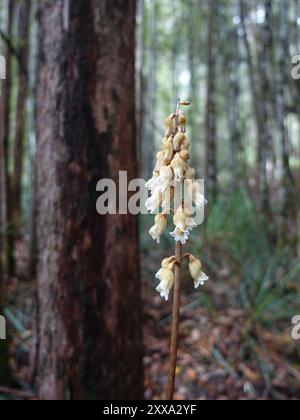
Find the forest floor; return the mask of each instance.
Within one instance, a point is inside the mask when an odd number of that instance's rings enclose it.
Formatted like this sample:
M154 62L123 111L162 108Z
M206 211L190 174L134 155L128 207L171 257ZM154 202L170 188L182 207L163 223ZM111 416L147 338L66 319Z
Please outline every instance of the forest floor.
M195 399L201 400L246 399L278 399L283 400L300 399L300 379L299 350L296 343L291 340L290 329L272 330L259 326L249 328L245 313L241 309L228 306L226 302L226 288L214 287L213 281L200 291L194 291L190 281L184 278L182 302L178 362L176 376L176 391L175 396L176 400ZM34 382L36 371L36 318L35 283L26 277L27 258L24 244L20 243L18 247L19 274L8 283L7 294L10 298L6 313L10 327L14 332L11 344L11 357L10 362L13 373L13 389L6 389L0 386L0 399L35 399ZM168 371L171 301L167 302L161 299L155 290L156 283L151 272L143 272L144 330L145 355L144 359L145 371L145 398L149 400L164 399L164 395ZM157 262L157 255L143 256L143 267L154 267ZM218 303L210 308L208 302L213 299ZM209 296L204 306L202 296Z
M225 307L222 303L227 301L226 289L214 288L213 282L200 291L193 291L185 282L182 295L181 318L179 333L179 347L176 377L176 386L175 399L180 400L275 400L283 400L300 399L300 381L299 348L291 338L291 327L284 332L267 329L261 326L249 327L244 310ZM163 301L155 290L156 283L145 274L143 284L143 294L146 319L144 335L146 354L144 359L145 371L145 399L164 399L166 383L168 376L171 302ZM220 304L211 312L201 304L201 296L205 293L216 296ZM147 256L142 266L149 266L151 257Z

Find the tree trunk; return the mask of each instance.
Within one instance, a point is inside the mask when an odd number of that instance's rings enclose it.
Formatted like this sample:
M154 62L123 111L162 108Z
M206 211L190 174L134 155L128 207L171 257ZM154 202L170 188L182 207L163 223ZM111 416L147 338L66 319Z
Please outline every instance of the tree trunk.
M257 135L257 157L258 177L257 182L258 204L258 209L265 218L272 220L271 212L269 192L267 168L267 161L269 152L270 144L272 140L269 127L269 118L266 104L267 100L268 91L270 87L268 79L267 58L267 51L270 46L270 34L268 30L270 11L272 4L269 0L265 1L266 19L261 31L261 37L262 43L260 56L258 59L258 74L256 77L256 68L251 51L246 24L246 5L244 0L240 0L240 6L241 24L243 31L243 38L245 46L247 63L249 74L250 85Z
M14 271L14 261L13 244L11 228L10 182L8 168L8 151L10 128L10 108L12 81L11 73L12 61L12 52L10 46L6 43L4 50L4 55L6 59L6 79L1 81L2 87L0 105L0 123L1 127L0 146L0 169L1 197L0 204L2 232L2 241L2 248L4 256L5 266L6 271L11 275ZM11 41L12 35L12 27L15 4L13 0L7 0L6 5L6 21L4 27L4 33L8 40Z
M156 111L157 76L157 11L158 5L157 0L152 0L150 7L149 28L150 33L149 37L150 41L149 50L149 69L148 80L146 116L147 120L147 126L146 135L143 142L142 151L143 160L142 165L144 175L144 179L148 179L152 174L154 163L154 153L155 149L154 145L155 141Z
M286 105L285 90L287 78L286 52L289 48L288 19L288 3L284 0L280 0L280 18L278 36L277 61L278 65L276 81L277 113L277 122L279 131L281 146L282 180L282 200L283 204L282 209L281 238L283 242L294 240L296 245L297 232L295 228L295 222L297 219L297 210L295 192L295 185L293 175L291 170L289 157L290 153L289 134L286 122Z
M37 179L39 258L38 271L39 321L40 346L39 351L39 394L42 399L79 399L83 400L118 399L142 399L142 360L138 233L137 218L130 215L98 215L96 211L96 184L101 178L111 178L117 182L119 170L127 170L129 180L136 177L135 109L134 104L135 89L134 70L135 0L79 0L68 2L61 0L45 0L40 2L39 19L40 48L39 57L37 119L38 128Z
M26 133L26 103L28 92L28 85L29 79L28 71L29 49L29 33L30 35L29 26L30 18L31 0L24 0L19 4L18 33L18 38L19 46L18 50L19 56L19 68L18 73L19 87L17 103L16 132L14 151L14 170L12 183L13 207L13 224L15 229L18 230L21 224L21 181L23 166L24 145Z
M0 80L1 86L0 113L0 315L3 315L3 310L5 305L4 286L4 273L10 262L8 226L9 228L9 208L8 204L9 192L8 167L8 145L10 118L11 79L11 52L9 46L6 44L3 49L6 60L6 80ZM0 340L0 383L3 385L8 385L10 381L9 356L9 347L8 340ZM9 38L11 37L14 8L14 3L12 0L5 3L6 13L4 28L5 35ZM5 267L2 265L5 261Z
M206 171L209 200L214 201L217 196L217 157L216 124L216 97L215 99L216 91L216 55L217 51L216 40L216 26L215 22L218 10L217 8L218 0L209 0L208 32L207 45L207 88L206 111Z

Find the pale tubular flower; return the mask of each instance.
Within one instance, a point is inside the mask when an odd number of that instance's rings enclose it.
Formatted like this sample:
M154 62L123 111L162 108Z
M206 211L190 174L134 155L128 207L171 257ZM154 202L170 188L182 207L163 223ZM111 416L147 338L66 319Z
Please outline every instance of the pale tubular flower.
M185 139L185 134L183 134L180 130L175 136L173 141L174 149L177 153L180 150L181 146L181 145Z
M171 162L174 153L173 142L171 137L164 139L163 144L164 157L167 162Z
M175 224L175 229L171 234L171 235L175 240L177 242L181 241L180 242L184 245L187 241L189 237L190 231L197 226L197 225L193 218L189 217L190 213L187 214L187 210L185 206L184 209L181 205L176 212L173 218L174 226Z
M174 225L179 229L182 231L183 231L187 230L186 217L186 215L184 211L182 206L180 206L176 212L173 218Z
M159 179L159 172L153 172L153 176L145 185L146 188L152 192L154 192L154 191L159 185L160 180Z
M171 165L173 169L176 181L182 181L184 178L184 174L186 170L187 164L180 156L178 152L171 163Z
M190 155L188 150L184 149L185 150L180 151L179 156L180 154L181 159L185 161L186 162L190 159Z
M155 225L149 230L149 234L152 236L153 240L156 240L158 244L159 242L160 244L160 238L166 229L167 227L167 218L166 216L162 214L158 214L155 218Z
M191 144L189 139L185 136L185 138L182 143L181 146L181 150L188 150L190 148L190 144Z
M165 211L170 210L171 206L171 203L174 198L174 189L173 187L169 187L163 194L162 201L161 205L164 212Z
M168 137L172 135L174 128L174 121L176 117L177 116L173 113L166 119L165 124L167 128L166 137Z
M186 126L187 121L185 116L182 111L179 111L178 122L183 132L185 132Z
M186 171L185 176L188 179L195 180L196 174L196 172L194 168L190 167L188 167Z
M185 182L186 191L190 198L195 204L196 207L201 209L208 203L204 196L201 192L201 190L200 186L197 181L190 179L186 179Z
M165 160L165 152L163 151L159 151L157 154L157 160L156 165L154 171L155 172L159 172L161 168L165 165L166 161Z
M206 282L207 280L208 282L209 278L203 271L202 273L202 265L199 259L195 258L192 254L189 257L190 260L189 267L190 274L194 281L194 286L196 289L200 286L204 286Z
M198 225L192 216L193 216L194 212L192 208L187 204L185 203L184 207L184 211L186 218L186 225L188 230L191 231L198 226Z
M148 211L152 214L153 214L159 209L162 199L162 195L159 188L156 188L153 193L146 201L145 205Z
M173 269L175 263L175 259L176 258L173 257L163 260L162 264L162 268L157 272L156 277L156 278L160 280L160 282L156 289L165 300L167 301L169 296L170 291L172 288L174 284L175 279Z
M162 193L165 192L170 185L173 179L173 172L171 166L163 166L160 171L159 182L158 187L159 189Z

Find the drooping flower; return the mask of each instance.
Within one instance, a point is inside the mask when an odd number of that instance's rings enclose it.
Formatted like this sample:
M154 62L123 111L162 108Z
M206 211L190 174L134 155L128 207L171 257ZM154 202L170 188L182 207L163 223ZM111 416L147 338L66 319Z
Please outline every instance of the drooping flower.
M196 172L194 168L190 167L188 167L186 171L185 177L188 179L195 180L196 174Z
M190 179L186 179L185 182L185 190L186 188L185 194L187 194L191 203L192 201L198 209L203 209L206 204L208 203L201 191L201 188L198 182L194 180Z
M189 231L193 230L194 228L198 226L198 225L193 217L194 216L194 212L191 206L190 205L185 203L184 206L184 211L186 218L186 225Z
M156 165L154 171L155 172L159 172L162 167L166 164L165 156L165 152L163 151L159 151L157 154L157 160Z
M164 212L168 210L170 211L171 207L171 203L174 198L174 189L171 185L163 194L162 202L161 205Z
M174 151L179 152L181 148L181 144L183 143L185 139L185 135L180 131L175 135L173 142L174 147Z
M188 150L190 147L190 141L185 135L185 138L182 143L181 146L181 150Z
M159 179L159 172L153 172L153 176L145 185L147 189L151 191L152 194L154 191L159 185L160 180Z
M190 159L190 155L188 150L184 149L185 150L180 151L179 156L180 154L181 159L186 162Z
M166 191L169 186L170 186L173 179L173 172L171 166L163 166L160 171L160 173L158 187L162 193Z
M153 239L157 241L157 243L160 243L160 238L162 234L163 234L167 227L167 218L166 216L162 214L158 214L155 218L155 224L149 231L149 232Z
M181 112L183 111L179 111L178 120L178 122L180 126L182 131L185 132L186 128L186 125L187 121L185 115Z
M174 158L171 164L172 167L174 172L176 182L177 181L182 181L184 178L184 174L186 170L187 165L185 161L180 157L179 153L177 153Z
M153 214L159 209L162 199L162 195L159 188L156 188L153 193L147 200L145 204L146 207L148 211L152 214Z
M196 289L200 286L204 286L207 280L208 282L209 278L203 271L202 273L202 265L199 259L195 258L192 254L189 257L190 262L189 265L189 269L191 277L194 279L194 286Z
M162 264L162 268L157 272L156 277L156 278L160 280L160 282L156 289L165 300L167 301L169 296L170 291L172 288L174 284L175 279L174 276L173 268L175 263L175 259L176 258L173 257L163 260Z
M176 114L173 113L166 119L165 124L167 128L166 137L170 137L172 135L174 128L174 121L176 117Z
M173 157L174 151L173 142L171 137L167 138L166 137L163 141L163 148L165 161L170 162L172 162L171 161Z

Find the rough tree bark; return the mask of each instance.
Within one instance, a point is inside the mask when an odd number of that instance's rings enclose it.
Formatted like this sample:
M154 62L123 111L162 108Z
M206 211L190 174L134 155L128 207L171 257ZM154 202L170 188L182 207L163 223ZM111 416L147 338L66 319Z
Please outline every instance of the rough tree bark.
M149 40L149 67L148 80L146 116L146 134L143 140L142 149L142 155L143 157L142 166L144 174L144 179L151 177L154 165L154 149L155 151L154 142L155 142L156 108L157 75L157 12L158 4L157 0L153 0L151 3L151 7L149 21L149 33L150 31Z
M9 210L8 203L9 191L8 168L8 141L9 133L10 111L9 107L11 94L11 50L5 42L3 50L6 61L6 80L0 80L1 86L0 111L0 315L3 315L3 309L5 304L4 287L4 272L9 268L8 266L11 262L10 258L9 237L7 233L7 229L9 225ZM0 340L0 383L3 385L8 385L10 381L9 356L9 345L7 340ZM5 5L6 11L5 23L3 29L5 35L9 38L11 37L14 8L14 1L7 1ZM3 264L5 261L5 267Z
M19 4L18 29L18 38L19 46L18 50L19 56L19 62L18 79L19 83L17 105L16 128L16 132L14 148L14 171L12 181L12 194L13 200L12 204L13 218L13 224L15 229L19 229L21 224L21 181L23 166L24 146L26 131L26 103L28 92L28 86L29 78L28 71L29 49L29 26L30 18L31 0L25 0Z
M0 123L1 127L0 146L0 181L1 185L0 189L1 193L0 207L2 228L2 250L4 255L5 267L7 273L12 274L14 270L13 238L11 230L11 219L10 180L8 168L8 150L10 127L10 107L12 80L11 74L12 58L11 42L12 34L12 26L15 6L15 2L12 0L7 1L5 6L6 8L6 19L4 27L5 40L4 55L6 58L6 79L1 82L2 86L0 104Z
M215 96L216 84L216 55L217 51L216 40L216 19L218 8L218 0L209 0L207 47L207 87L206 110L206 172L208 191L208 195L211 201L215 201L217 194L217 152L216 129L216 100Z
M117 181L119 170L128 170L128 179L136 176L135 110L134 103L134 56L135 0L78 0L74 1L56 0L42 0L39 5L40 39L37 116L38 144L37 160L38 242L39 255L38 272L39 320L40 347L39 352L39 394L42 399L142 399L142 358L138 239L137 218L131 215L101 216L96 213L96 185L99 179L110 178Z

